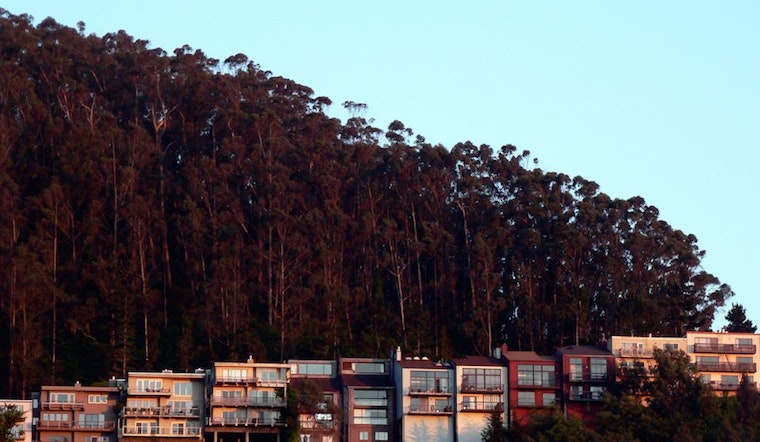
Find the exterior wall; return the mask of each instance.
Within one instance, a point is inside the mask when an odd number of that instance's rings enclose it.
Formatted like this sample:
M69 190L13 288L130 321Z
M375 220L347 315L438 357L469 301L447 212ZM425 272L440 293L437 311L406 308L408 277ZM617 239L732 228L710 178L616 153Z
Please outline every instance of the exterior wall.
M32 442L33 438L33 428L32 424L33 420L33 400L22 400L0 399L0 410L4 410L8 406L14 406L23 413L24 420L12 429L11 433L15 442Z
M337 362L328 360L298 360L289 362L291 365L291 388L302 388L307 381L313 383L312 388L319 388L324 400L317 403L317 410L299 408L299 421L301 442L337 442L340 438L341 421L340 410L341 399L340 390L337 379Z
M656 364L653 355L655 349L675 349L687 352L688 350L686 337L657 337L649 336L645 337L631 336L611 336L607 342L609 351L615 356L617 366L623 368L632 367L638 363L648 372Z
M586 425L592 426L595 418L603 407L604 395L615 378L615 359L612 353L595 346L570 346L558 350L558 355L562 362L562 377L563 401L565 414L582 420Z
M500 412L504 421L506 397L505 385L508 383L507 370L503 364L492 358L474 357L454 361L456 384L455 431L458 442L481 442L481 431L487 426L490 415L495 411ZM493 382L486 380L482 382L478 379L473 380L467 372L473 369L480 373L484 370L496 370L499 375L493 379Z
M287 406L286 398L290 372L289 364L273 363L257 363L250 359L246 362L218 362L214 364L213 375L213 384L210 401L210 416L205 431L207 440L249 440L252 434L272 434L277 440L285 424L282 413Z
M36 424L36 441L45 442L116 442L116 434L118 393L117 387L85 387L78 383L73 386L43 386L40 393L39 404L39 419Z
M511 425L516 424L523 425L527 424L533 414L543 412L547 413L561 405L562 394L560 388L560 372L559 363L552 357L538 355L533 352L510 352L505 352L505 358L509 363L508 408L510 417L507 423ZM533 400L532 404L523 398L522 394L528 394ZM528 375L520 375L524 370Z
M122 412L121 436L123 440L130 441L198 439L202 438L202 431L205 415L205 372L187 373L174 373L168 370L161 372L130 372L128 376L127 402Z
M343 358L338 361L343 391L342 396L344 400L344 419L342 439L346 441L369 441L396 440L394 429L395 418L394 393L395 389L390 371L390 361L386 359L352 358Z
M758 352L758 346L760 342L760 335L748 333L687 332L686 340L688 347L688 353L697 370L702 374L703 381L711 386L716 393L734 395L743 377L746 376L749 382L756 386L756 376L759 359Z
M397 409L400 423L400 436L402 441L418 442L429 441L446 442L455 440L454 433L455 381L453 368L448 364L435 363L423 360L396 360L394 367L394 382L396 386Z

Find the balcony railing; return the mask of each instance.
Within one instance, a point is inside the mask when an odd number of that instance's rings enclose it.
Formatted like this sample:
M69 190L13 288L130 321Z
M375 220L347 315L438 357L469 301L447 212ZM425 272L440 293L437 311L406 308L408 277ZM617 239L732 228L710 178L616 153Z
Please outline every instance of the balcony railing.
M199 407L192 407L188 409L173 409L167 406L162 407L146 408L127 407L123 409L123 415L127 417L151 416L160 417L200 417L200 411Z
M621 357L628 357L653 358L653 349L649 348L624 348L626 347L618 349L618 355Z
M486 384L472 383L463 382L461 386L461 391L471 393L483 393L487 394L496 393L504 393L504 384L494 384L490 385Z
M42 402L42 408L49 410L84 410L84 403L68 402Z
M585 371L583 372L569 372L569 380L572 382L606 382L611 380L610 374L606 372L601 373Z
M411 387L409 390L409 395L414 396L449 396L453 393L446 388L426 387Z
M160 427L155 426L151 427L139 426L126 426L122 428L122 434L133 436L143 436L148 437L160 435L160 436L175 437L180 437L197 436L201 434L201 427L168 427L164 426Z
M213 397L211 401L212 406L244 407L282 407L286 405L286 403L284 399L280 397L252 397L242 398L244 397L236 398Z
M738 390L742 384L738 383L725 383L718 381L710 381L709 384L713 390L724 391ZM757 383L750 383L749 385L756 389L757 389Z
M238 377L221 376L214 379L217 384L238 385L247 385L256 383L256 378Z
M128 394L133 395L156 395L167 396L171 395L171 388L129 388Z
M107 421L100 423L85 423L69 421L55 421L39 420L36 425L39 430L78 430L101 431L113 431L116 427L115 421Z
M694 343L694 353L712 353L735 354L756 354L756 346L754 345L727 344L709 343Z
M426 415L449 415L453 414L453 410L451 406L440 407L433 405L426 406L422 405L416 406L410 406L407 410L407 414Z
M499 411L503 411L504 407L503 402L484 402L463 402L459 403L459 410L463 412L484 412Z
M697 371L704 372L725 372L748 373L752 373L756 372L756 363L750 363L728 362L720 363L698 362L697 361L696 366Z
M209 426L285 426L285 420L281 418L213 418L209 420Z
M596 392L598 391L590 392L586 392L574 393L571 391L569 398L570 401L602 401L604 397L604 392Z
M316 430L331 431L335 429L335 423L332 421L326 421L304 420L299 420L299 425L302 430Z

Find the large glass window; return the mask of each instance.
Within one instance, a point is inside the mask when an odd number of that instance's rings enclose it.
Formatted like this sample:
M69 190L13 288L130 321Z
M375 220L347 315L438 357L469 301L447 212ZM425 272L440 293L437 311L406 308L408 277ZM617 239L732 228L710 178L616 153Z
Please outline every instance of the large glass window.
M103 428L104 426L105 416L102 414L79 414L79 425L84 428Z
M385 409L373 409L355 408L353 412L354 424L384 425L388 425L387 410Z
M74 403L75 394L71 393L51 393L49 397L51 403Z
M141 379L137 381L137 390L141 392L162 392L162 380L148 379Z
M591 358L590 361L591 375L591 379L607 379L607 360L604 358Z
M555 367L552 365L526 364L518 364L517 367L518 385L535 386L546 386L551 387L556 385Z
M463 379L462 386L464 390L494 390L502 387L501 376L501 369L464 368L462 372L463 374Z
M535 393L532 391L527 392L521 391L518 394L518 405L521 406L531 407L536 405Z
M435 371L412 371L410 375L410 392L434 392L445 393L449 392L449 380L447 372Z
M550 407L556 404L556 394L554 393L543 393L542 398L542 403L544 407Z
M192 386L190 382L174 382L174 394L181 396L192 396Z
M570 358L569 363L570 361L570 380L583 380L583 358Z
M329 363L298 363L295 367L295 373L299 374L308 375L333 375L333 365Z
M365 362L356 362L352 364L352 368L355 373L385 373L385 363Z
M386 407L388 402L387 397L387 391L383 390L354 390L354 400L355 406L362 407Z

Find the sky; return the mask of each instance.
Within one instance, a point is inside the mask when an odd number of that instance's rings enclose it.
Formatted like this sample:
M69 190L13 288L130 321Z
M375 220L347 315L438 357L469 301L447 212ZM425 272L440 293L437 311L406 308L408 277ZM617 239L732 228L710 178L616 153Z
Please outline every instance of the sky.
M384 130L392 120L399 120L429 142L450 147L464 140L497 148L507 143L530 152L540 168L594 181L612 198L644 197L673 228L695 235L706 254L701 266L732 287L736 294L715 317L714 330L725 325L725 314L732 303L742 304L755 325L760 325L760 300L753 280L760 268L760 194L756 194L760 162L760 8L758 0L517 1L511 0L477 1L420 0L350 1L168 0L96 1L4 0L0 8L33 16L35 25L48 16L71 28L84 21L86 34L100 35L121 30L169 53L185 44L221 61L240 52L274 75L289 78L333 100L329 114L344 121L349 117L340 104L348 100L368 105L365 117Z

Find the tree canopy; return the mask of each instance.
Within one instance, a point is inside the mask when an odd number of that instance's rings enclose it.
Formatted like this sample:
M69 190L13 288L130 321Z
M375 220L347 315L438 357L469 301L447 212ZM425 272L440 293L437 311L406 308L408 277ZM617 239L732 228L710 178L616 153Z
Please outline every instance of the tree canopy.
M46 19L34 26L31 17L0 10L0 361L1 394L22 398L41 384L97 381L132 370L191 369L219 360L236 360L251 354L259 360L348 356L384 356L397 344L414 353L439 358L486 353L501 341L516 349L544 351L576 341L593 342L602 334L671 333L709 329L717 309L732 295L730 288L700 266L703 255L695 236L672 227L642 198L612 199L588 179L542 170L529 161L530 153L508 144L498 148L464 141L453 146L431 145L398 120L384 130L372 126L364 104L344 103L350 117L344 122L327 114L331 101L294 81L274 75L239 53L222 62L186 45L169 53L121 31L98 36Z

